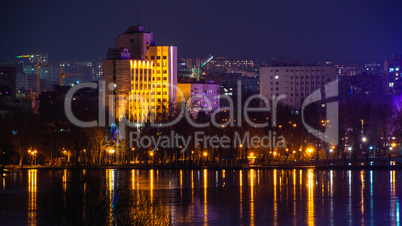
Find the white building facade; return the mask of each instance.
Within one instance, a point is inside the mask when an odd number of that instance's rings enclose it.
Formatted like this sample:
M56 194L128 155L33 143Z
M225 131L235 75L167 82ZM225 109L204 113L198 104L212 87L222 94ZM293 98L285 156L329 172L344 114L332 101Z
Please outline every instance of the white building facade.
M336 80L338 75L337 70L334 66L328 66L320 65L318 66L278 66L260 67L260 94L270 99L274 96L286 95L286 98L282 99L281 103L295 109L299 109L302 105L304 99L319 88L325 98L325 93L324 86L329 83Z

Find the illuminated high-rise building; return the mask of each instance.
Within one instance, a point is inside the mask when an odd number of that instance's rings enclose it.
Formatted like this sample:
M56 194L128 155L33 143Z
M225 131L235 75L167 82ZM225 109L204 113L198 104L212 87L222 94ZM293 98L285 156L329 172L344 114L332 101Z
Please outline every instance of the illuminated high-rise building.
M144 58L153 62L153 73L152 82L155 87L155 102L156 104L154 108L158 111L162 106L163 103L165 108L168 106L169 102L176 102L176 96L177 74L177 47L173 46L150 46L147 54Z
M153 35L152 31L147 31L149 32L144 31L143 27L141 26L130 26L126 31L125 33L121 34L115 39L114 44L114 48L119 49L127 49L130 54L130 58L132 59L143 60L147 52L147 48L148 46L153 44Z
M109 49L107 56L107 60L102 61L103 73L103 79L106 84L105 94L106 100L105 105L114 109L119 119L123 116L128 116L131 121L141 122L148 113L157 113L164 109L167 109L169 102L175 102L176 96L176 92L175 87L177 83L177 47L171 46L155 46L152 39L152 32L144 32L142 26L131 26L125 33L118 36L115 41L115 49ZM114 106L110 106L109 99L110 95L114 95L116 99Z
M153 61L131 60L130 61L131 81L131 89L129 93L129 117L130 121L134 121L138 122L148 117L148 113L156 106L155 97L155 91L152 80L154 77L152 72L153 70Z

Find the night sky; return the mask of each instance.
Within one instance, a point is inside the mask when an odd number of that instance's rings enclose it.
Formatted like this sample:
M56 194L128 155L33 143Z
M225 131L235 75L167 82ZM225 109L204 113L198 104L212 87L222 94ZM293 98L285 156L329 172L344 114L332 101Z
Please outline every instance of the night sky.
M258 62L270 61L271 57L296 58L301 62L309 63L325 59L332 59L339 62L356 61L362 62L381 61L395 53L402 53L402 21L401 16L402 0L294 0L236 1L206 0L202 1L186 0L173 1L161 0L136 1L130 0L74 0L70 1L50 0L12 0L0 2L0 15L1 25L0 60L11 60L15 55L40 51L49 53L50 61L79 59L80 60L104 59L106 50L112 47L115 37L126 30L128 26L136 24L136 7L140 10L140 24L147 28L152 27L154 34L154 39L157 45L177 45L179 57L188 57L227 56L233 58L251 58Z

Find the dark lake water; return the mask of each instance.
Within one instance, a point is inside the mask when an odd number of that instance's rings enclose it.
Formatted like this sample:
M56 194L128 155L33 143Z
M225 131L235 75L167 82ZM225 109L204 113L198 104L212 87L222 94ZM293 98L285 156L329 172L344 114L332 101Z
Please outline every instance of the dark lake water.
M402 194L402 171L372 170L316 170L312 169L276 170L208 170L204 169L196 170L120 170L106 169L104 170L79 170L85 176L98 175L105 188L105 193L112 198L116 195L113 191L122 184L134 195L141 195L150 203L156 202L160 203L171 224L217 224L240 225L294 225L298 224L319 225L400 225L400 209ZM56 170L33 169L17 171L6 175L2 179L0 187L0 225L35 225L35 220L41 213L41 202L45 202L39 194L48 194L54 189L64 190L72 185L71 176L72 170ZM63 187L55 186L59 182Z

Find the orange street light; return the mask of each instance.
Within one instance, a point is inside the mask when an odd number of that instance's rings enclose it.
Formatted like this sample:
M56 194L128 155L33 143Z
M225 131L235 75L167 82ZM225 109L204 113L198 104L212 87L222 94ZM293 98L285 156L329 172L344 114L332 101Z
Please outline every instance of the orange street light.
M207 152L204 152L203 155L206 156L207 156Z

